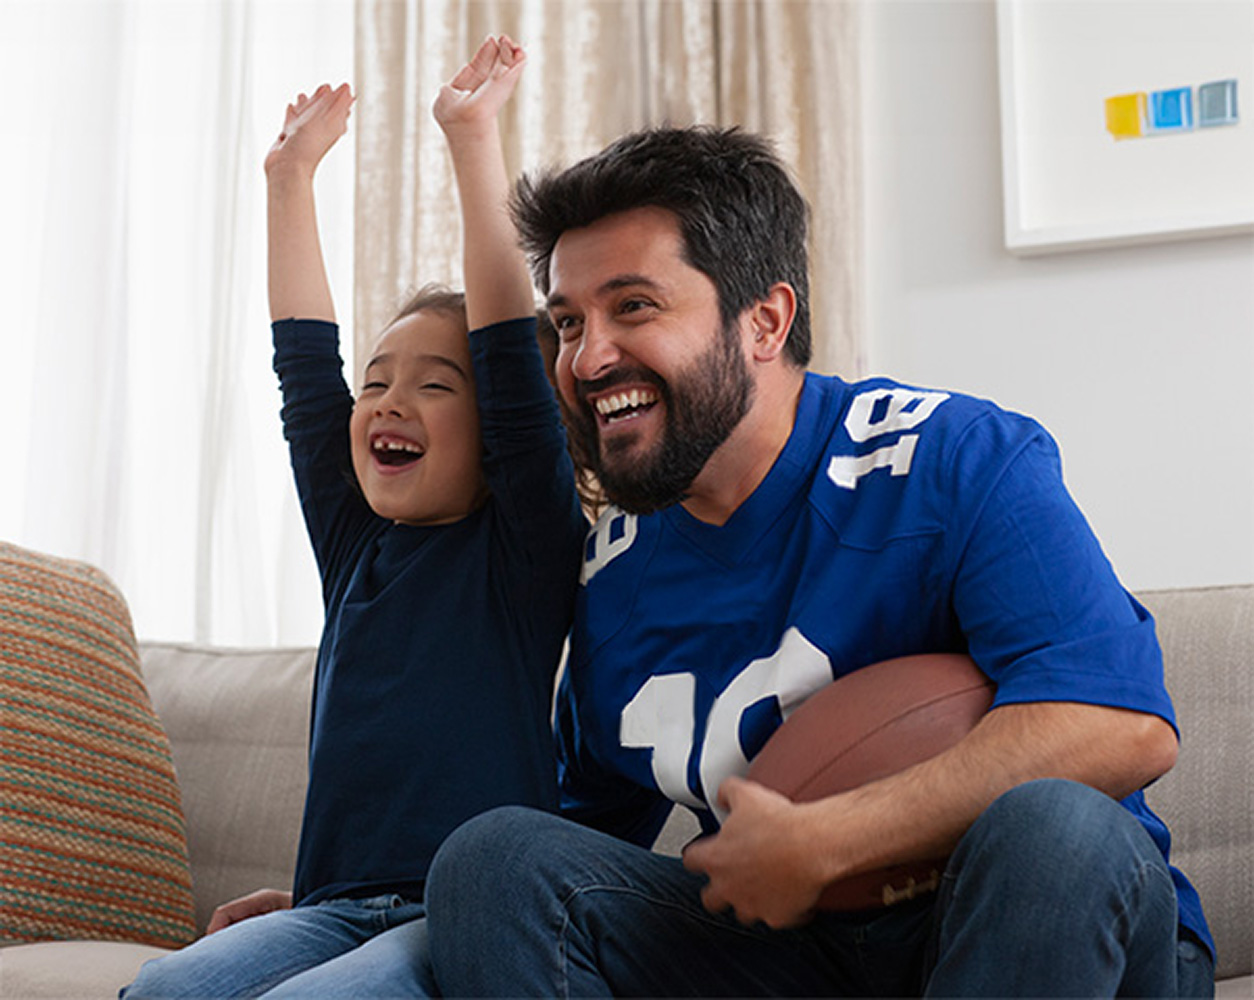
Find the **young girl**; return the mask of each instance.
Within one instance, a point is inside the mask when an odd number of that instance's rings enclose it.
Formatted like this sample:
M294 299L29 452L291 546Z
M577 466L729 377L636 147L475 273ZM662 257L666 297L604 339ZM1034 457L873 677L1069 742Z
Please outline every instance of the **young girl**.
M267 158L271 309L285 429L302 506L322 579L326 615L314 689L308 790L293 891L263 890L219 908L204 940L145 966L125 996L422 996L436 990L425 957L424 878L437 846L462 820L501 803L557 807L549 714L553 681L571 614L585 530L557 406L539 354L531 285L505 208L508 186L495 119L524 67L522 50L505 36L489 39L438 96L433 110L448 142L461 197L466 252L464 296L424 289L385 330L367 363L355 404L342 378L333 305L321 258L313 196L314 169L345 129L353 97L346 86L321 88L288 108L283 131Z

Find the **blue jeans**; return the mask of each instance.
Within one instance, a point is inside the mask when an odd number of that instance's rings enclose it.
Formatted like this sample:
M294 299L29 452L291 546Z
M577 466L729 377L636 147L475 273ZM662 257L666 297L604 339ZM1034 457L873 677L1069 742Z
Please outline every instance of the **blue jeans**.
M436 857L427 882L431 956L440 990L447 996L1057 996L1211 996L1214 974L1206 951L1178 936L1175 891L1159 850L1128 812L1104 795L1071 782L1041 781L1021 786L996 801L974 825L954 854L938 894L877 911L823 914L805 927L787 930L740 926L733 917L705 912L698 897L704 878L686 871L680 863L542 813L510 807L476 817L451 836Z
M186 948L143 965L134 982L119 994L127 1000L147 998L325 998L364 997L379 998L436 996L427 958L427 924L423 905L390 895L360 900L338 899L249 918L201 939Z

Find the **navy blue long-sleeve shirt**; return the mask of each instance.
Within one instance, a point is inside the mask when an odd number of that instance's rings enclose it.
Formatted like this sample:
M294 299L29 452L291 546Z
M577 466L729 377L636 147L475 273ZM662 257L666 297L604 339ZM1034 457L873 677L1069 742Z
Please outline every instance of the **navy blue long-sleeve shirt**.
M302 508L321 574L326 618L318 655L311 723L309 781L294 886L297 905L343 896L359 897L391 892L420 900L427 867L440 842L462 821L493 806L512 803L554 809L557 801L550 714L553 679L570 622L586 524L578 502L558 410L535 341L535 320L499 324L470 334L490 499L479 510L455 524L426 527L399 524L375 515L355 485L347 433L353 400L343 377L335 324L290 319L274 323L275 363L284 395L283 420Z

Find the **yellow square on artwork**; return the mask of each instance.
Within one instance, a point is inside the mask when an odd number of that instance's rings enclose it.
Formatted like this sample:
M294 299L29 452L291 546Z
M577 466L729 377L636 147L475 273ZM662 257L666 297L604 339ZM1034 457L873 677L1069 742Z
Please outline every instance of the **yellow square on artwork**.
M1145 119L1146 95L1142 92L1110 97L1105 101L1107 130L1117 139L1140 137L1143 133L1143 124Z

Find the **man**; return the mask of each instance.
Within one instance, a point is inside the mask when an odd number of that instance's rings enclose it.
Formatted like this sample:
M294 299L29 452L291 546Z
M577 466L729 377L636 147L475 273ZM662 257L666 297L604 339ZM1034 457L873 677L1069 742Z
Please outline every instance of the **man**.
M570 169L521 184L514 212L560 340L556 376L574 438L614 503L589 536L569 660L556 717L564 819L507 809L470 821L441 848L426 888L436 974L447 995L1209 995L1213 957L1197 894L1166 859L1168 836L1139 791L1173 765L1177 742L1151 618L1122 588L1062 483L1055 445L1037 424L979 400L877 380L855 385L811 374L804 201L766 144L737 130L697 128L639 132ZM835 677L898 655L967 651L998 686L994 708L957 747L898 775L810 805L795 805L742 776L783 713ZM815 914L824 885L883 865L953 853L938 892L879 910ZM689 846L681 863L646 851L676 801L696 810L709 835Z

